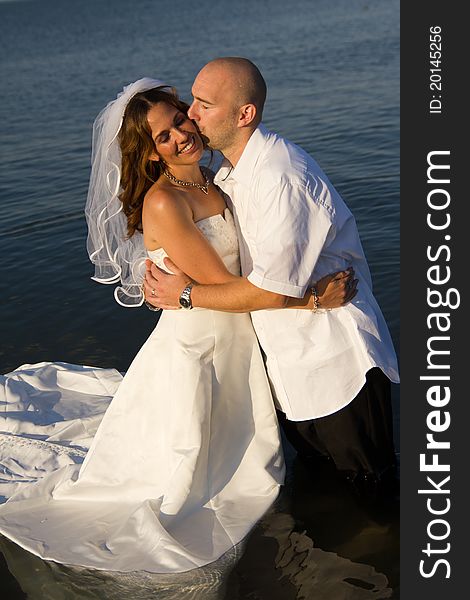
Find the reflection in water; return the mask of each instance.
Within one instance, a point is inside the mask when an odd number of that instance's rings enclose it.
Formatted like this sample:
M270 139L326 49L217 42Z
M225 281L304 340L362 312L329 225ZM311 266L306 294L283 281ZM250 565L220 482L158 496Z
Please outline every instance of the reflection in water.
M216 562L204 567L180 574L155 574L144 572L119 573L64 566L50 561L45 561L31 554L5 538L0 537L0 550L4 555L10 571L17 580L29 600L135 600L216 600L224 597L227 577L242 553L242 544L238 545Z
M294 531L295 523L291 515L281 512L271 511L262 521L246 544L240 544L216 562L201 568L182 574L116 573L69 567L42 560L30 554L4 538L0 538L0 546L10 570L30 600L127 600L137 598L141 600L244 600L248 597L252 600L367 600L384 600L393 597L386 576L379 573L371 566L353 562L334 553L315 548L312 539L304 532ZM240 563L240 558L246 549L246 554Z
M325 600L383 600L392 598L393 593L386 576L378 572L371 566L355 562L314 547L314 542L306 533L294 530L296 523L290 514L283 512L272 512L262 522L250 539L244 555L228 580L228 593L223 600Z

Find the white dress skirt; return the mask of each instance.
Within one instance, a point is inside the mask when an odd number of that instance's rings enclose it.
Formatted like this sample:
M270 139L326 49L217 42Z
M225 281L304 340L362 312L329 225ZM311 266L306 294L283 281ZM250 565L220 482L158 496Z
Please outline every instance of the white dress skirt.
M264 365L249 315L194 309L190 311L164 311L156 327L135 358L124 378L115 370L55 363L27 364L2 378L3 389L0 393L0 495L11 498L0 506L0 533L41 558L72 565L115 571L183 572L213 562L242 540L275 500L285 473L278 426ZM197 223L232 272L239 273L237 237L229 210ZM149 253L156 263L162 265L163 250Z

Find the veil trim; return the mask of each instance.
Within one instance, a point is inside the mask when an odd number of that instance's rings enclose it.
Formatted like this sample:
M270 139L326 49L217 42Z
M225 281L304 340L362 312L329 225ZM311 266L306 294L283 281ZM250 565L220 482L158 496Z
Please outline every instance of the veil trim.
M159 80L148 78L143 78L124 87L115 100L111 101L98 115L93 125L91 172L85 212L88 227L87 250L91 261L95 266L95 272L91 279L106 285L119 284L114 291L114 296L117 303L126 307L140 307L145 300L141 287L145 273L145 260L147 256L142 233L137 231L128 239L127 234L127 220L123 212L123 206L118 196L121 188L121 155L118 138L127 104L135 94L155 88L166 88L170 91L172 87Z

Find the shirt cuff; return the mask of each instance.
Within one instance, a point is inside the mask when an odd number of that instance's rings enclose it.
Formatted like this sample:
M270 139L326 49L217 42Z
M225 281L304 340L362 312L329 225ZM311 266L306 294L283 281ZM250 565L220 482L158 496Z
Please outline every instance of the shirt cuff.
M308 285L301 287L283 282L279 282L268 279L253 271L248 275L247 279L255 286L270 292L281 294L287 296L298 298L303 298L307 289Z

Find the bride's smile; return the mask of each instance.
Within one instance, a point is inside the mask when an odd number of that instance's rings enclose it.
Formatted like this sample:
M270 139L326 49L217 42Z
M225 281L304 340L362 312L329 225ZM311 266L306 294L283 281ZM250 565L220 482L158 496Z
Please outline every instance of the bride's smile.
M182 154L186 154L191 151L196 148L195 147L196 142L195 141L194 136L191 136L191 138L189 142L177 153Z

